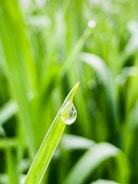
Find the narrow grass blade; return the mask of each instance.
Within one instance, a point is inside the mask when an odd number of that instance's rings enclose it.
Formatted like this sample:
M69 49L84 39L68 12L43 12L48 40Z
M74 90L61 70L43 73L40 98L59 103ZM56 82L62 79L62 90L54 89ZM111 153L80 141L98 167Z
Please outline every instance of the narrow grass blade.
M66 98L63 104L54 120L41 145L31 166L27 176L26 179L25 184L31 184L29 183L37 184L41 182L44 174L46 170L53 155L59 141L63 133L66 123L63 122L62 117L62 113L64 113L64 119L66 114L66 118L70 112L70 106L72 104L73 98L75 94L79 84L78 82L72 89ZM69 103L70 105L68 105Z
M93 146L95 146L95 142L91 140L80 136L73 135L69 135L65 134L67 135L63 135L63 137L62 137L60 145L62 149L69 151L78 150L85 150L91 148Z
M91 66L96 72L98 77L99 77L100 81L101 79L103 83L106 87L107 85L107 81L110 82L111 78L109 71L106 65L102 59L98 56L94 54L85 53L81 53L83 54L80 54L80 59L84 62Z
M119 153L119 149L118 149L114 146L110 144L106 143L101 143L96 145L87 151L84 155L77 163L67 176L64 181L63 184L69 184L73 183L78 184L82 184L92 171L104 161L112 157L117 155ZM78 176L80 177L77 177Z
M17 112L17 107L18 109L16 102L15 102L11 100L12 101L10 101L3 106L0 110L0 125L1 125L9 119Z
M119 137L119 131L118 116L117 116L118 111L117 107L116 98L115 88L113 84L114 80L113 81L113 76L112 76L108 67L105 63L103 59L98 56L93 54L86 53L82 53L81 55L80 53L80 59L84 62L88 64L88 65L92 67L96 74L102 86L103 91L105 95L105 99L107 104L106 107L107 105L108 116L106 115L108 118L108 122L110 127L110 131L112 127L112 134L110 135L111 139L114 137ZM120 143L118 142L120 141L115 139L111 141L113 142L112 143L118 146Z
M36 143L34 134L32 114L33 110L27 97L27 93L31 91L31 92L35 92L35 81L36 75L34 67L34 62L27 35L23 20L17 0L15 0L14 3L4 1L0 1L0 9L1 7L0 16L1 16L0 23L1 26L0 33L1 52L4 57L3 60L5 65L5 69L7 74L9 86L9 90L10 94L17 104L18 110L19 126L21 126L23 130L23 134L24 138L23 139L26 143L28 147L30 157L33 158L36 152Z
M6 162L7 162L6 164L8 176L8 183L10 184L14 184L12 183L17 184L19 183L19 174L17 168L17 159L15 153L13 153L11 148L10 148L8 144L7 145L6 152ZM6 141L7 144L9 142Z
M89 184L120 184L116 182L115 181L107 180L106 180L100 179L96 181L95 181Z

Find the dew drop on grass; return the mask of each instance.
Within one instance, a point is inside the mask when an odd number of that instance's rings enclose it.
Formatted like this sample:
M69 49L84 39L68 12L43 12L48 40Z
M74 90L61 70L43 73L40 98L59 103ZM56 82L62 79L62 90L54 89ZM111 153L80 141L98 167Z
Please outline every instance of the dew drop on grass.
M61 118L64 123L68 125L71 125L76 120L77 116L77 112L75 107L73 103L69 101L68 101L63 108L61 112Z
M88 23L88 27L92 29L93 28L96 26L96 21L94 20L89 20Z

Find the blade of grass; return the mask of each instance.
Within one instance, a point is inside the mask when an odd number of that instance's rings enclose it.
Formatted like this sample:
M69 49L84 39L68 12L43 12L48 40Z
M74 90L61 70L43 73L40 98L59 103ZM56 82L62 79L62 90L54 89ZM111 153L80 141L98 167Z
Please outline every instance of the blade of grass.
M120 140L117 140L116 137L120 138L119 137L118 135L119 133L119 126L118 122L117 111L116 96L115 89L113 85L113 78L108 67L105 63L103 59L98 56L93 54L86 53L82 53L81 55L80 53L80 59L84 62L88 64L88 65L92 67L95 72L97 76L97 77L102 85L103 90L105 94L105 98L107 103L107 108L110 113L108 111L108 116L106 115L108 118L108 120L107 118L109 125L111 131L111 126L112 128L112 134L108 136L110 136L110 140L112 140L112 144L113 143L118 146L120 146ZM111 125L112 122L112 127ZM114 137L116 138L113 138Z
M79 136L66 134L67 135L63 135L60 145L61 148L69 151L77 150L81 150L81 149L83 150L88 149L95 145L95 142L89 139Z
M14 154L11 148L10 148L8 144L7 144L6 153L7 170L8 176L8 183L10 184L14 184L12 183L17 184L19 183L19 175L17 167L17 162L15 152ZM9 142L5 142L7 143Z
M120 184L116 182L115 181L107 180L106 180L101 179L97 180L89 184Z
M1 125L9 119L15 114L16 114L17 110L17 103L16 105L15 101L12 100L8 102L0 109L0 125Z
M61 118L63 110L64 108L64 115L68 116L70 109L70 107L65 105L69 104L68 103L72 104L73 98L75 94L79 84L78 82L72 89L66 98L63 104L54 120L41 145L31 166L26 178L25 184L29 184L32 183L36 184L40 183L48 166L51 159L57 146L60 139L63 133L64 129L66 125Z
M18 5L17 1L14 1L14 3L8 3L5 1L0 1L0 5L1 9L0 13L1 17L0 22L1 26L0 33L0 38L2 47L2 51L4 56L5 65L5 69L7 73L8 79L10 85L11 91L11 95L17 103L18 109L19 110L17 116L18 116L20 121L19 125L21 125L23 130L25 139L24 138L22 139L26 141L28 147L29 153L31 158L33 158L36 152L36 146L34 133L32 124L33 124L30 104L27 98L27 93L34 90L33 89L36 87L33 87L35 82L35 76L33 60L30 49L25 28Z
M103 162L108 159L117 155L121 151L114 146L108 143L101 143L94 146L85 153L82 157L76 164L67 176L64 181L63 184L72 184L70 183L80 184L84 183L85 179L89 176L89 174L93 171Z

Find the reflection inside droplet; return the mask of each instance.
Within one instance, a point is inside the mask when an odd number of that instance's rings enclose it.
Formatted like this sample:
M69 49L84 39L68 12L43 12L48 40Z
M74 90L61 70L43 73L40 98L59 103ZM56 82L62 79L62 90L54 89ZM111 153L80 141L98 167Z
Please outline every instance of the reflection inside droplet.
M63 108L61 112L61 118L64 123L68 125L73 124L77 117L77 112L75 107L73 103L69 101L68 101Z

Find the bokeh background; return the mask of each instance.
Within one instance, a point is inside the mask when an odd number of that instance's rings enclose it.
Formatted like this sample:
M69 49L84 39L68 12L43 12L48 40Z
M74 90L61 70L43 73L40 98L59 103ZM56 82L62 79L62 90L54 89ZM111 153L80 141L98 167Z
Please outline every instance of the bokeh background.
M76 82L80 80L80 86L74 101L78 114L76 122L70 126L67 126L62 139L54 155L44 179L43 184L100 184L107 183L138 184L138 12L138 4L137 0L29 0L1 0L0 3L0 184L15 184L21 183L26 174L31 163L51 123L54 118L67 94Z

